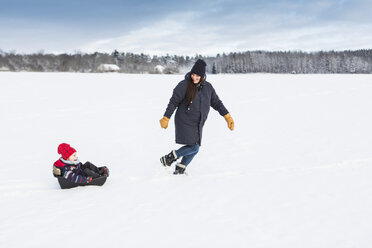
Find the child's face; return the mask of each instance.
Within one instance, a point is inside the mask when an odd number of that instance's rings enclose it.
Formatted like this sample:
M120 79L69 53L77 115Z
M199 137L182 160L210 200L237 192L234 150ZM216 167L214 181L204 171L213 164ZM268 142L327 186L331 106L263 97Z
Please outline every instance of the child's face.
M76 161L77 159L77 152L73 153L68 159L68 161Z

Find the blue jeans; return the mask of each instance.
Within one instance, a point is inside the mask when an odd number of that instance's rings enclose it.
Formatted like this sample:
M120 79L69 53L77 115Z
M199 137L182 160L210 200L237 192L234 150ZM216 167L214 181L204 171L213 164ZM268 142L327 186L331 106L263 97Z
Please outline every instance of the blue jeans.
M181 164L185 165L186 166L190 163L196 154L198 153L199 149L200 146L197 144L193 145L186 145L177 150L176 151L177 158L182 157Z

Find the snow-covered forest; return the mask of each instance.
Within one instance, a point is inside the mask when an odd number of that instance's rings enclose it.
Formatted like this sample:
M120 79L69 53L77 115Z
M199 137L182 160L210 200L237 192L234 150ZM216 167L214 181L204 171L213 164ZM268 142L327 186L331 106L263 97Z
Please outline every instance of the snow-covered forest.
M119 72L126 73L159 73L172 74L183 73L190 69L196 59L202 58L208 63L207 72L211 74L228 73L255 73L259 72L266 73L372 73L372 49L363 49L365 50L347 51L321 51L317 52L283 51L274 52L264 51L250 51L237 53L219 54L213 57L212 56L204 57L200 55L190 56L167 55L165 56L153 56L144 54L124 53L116 50L110 54L106 53L97 53L88 54L78 52L74 54L47 54L40 52L33 54L19 54L15 52L5 52L0 49L0 70L5 71L24 71L47 72L98 72L98 67L102 64L115 64L120 68ZM165 69L160 72L154 68L159 66Z

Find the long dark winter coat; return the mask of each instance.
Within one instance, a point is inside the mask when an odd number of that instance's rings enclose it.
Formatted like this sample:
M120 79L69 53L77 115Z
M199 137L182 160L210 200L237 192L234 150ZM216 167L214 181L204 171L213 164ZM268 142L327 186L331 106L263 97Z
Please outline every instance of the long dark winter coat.
M187 96L186 98L187 85L190 79L190 73L187 73L184 80L178 83L178 84L173 91L173 94L170 100L164 116L170 118L177 107L175 118L176 143L181 144L190 145L201 144L203 128L204 125L209 113L210 107L214 108L222 116L223 116L229 113L216 93L212 85L206 81L202 82L201 86L197 91L194 98L188 108L187 105Z

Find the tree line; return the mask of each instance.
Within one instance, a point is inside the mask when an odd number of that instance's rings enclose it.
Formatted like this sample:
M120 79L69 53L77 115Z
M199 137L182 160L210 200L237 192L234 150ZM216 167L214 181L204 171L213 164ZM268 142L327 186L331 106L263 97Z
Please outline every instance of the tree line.
M372 49L361 50L305 52L299 51L279 51L275 52L267 51L252 51L217 54L216 56L208 56L204 57L200 55L190 56L179 56L175 55L157 56L152 56L144 54L124 53L116 50L111 53L99 53L99 52L88 54L79 52L74 54L45 54L41 52L33 54L18 54L15 52L5 52L0 49L0 70L19 71L46 72L98 72L97 67L102 64L113 64L118 65L121 73L165 73L170 74L183 73L188 71L196 60L200 58L207 62L207 72L215 74L222 73L299 73L303 74L310 73L372 73ZM160 72L155 70L155 67L160 65L165 69Z

